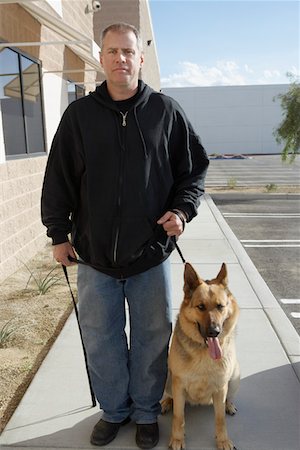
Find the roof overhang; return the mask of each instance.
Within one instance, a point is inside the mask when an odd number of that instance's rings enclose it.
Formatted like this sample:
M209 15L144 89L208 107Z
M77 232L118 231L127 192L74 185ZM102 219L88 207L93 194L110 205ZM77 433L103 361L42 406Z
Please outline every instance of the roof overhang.
M15 2L9 0L5 0L0 3L18 3L43 25L55 32L60 39L56 41L33 42L1 43L0 47L14 47L38 45L59 45L61 44L66 45L72 49L85 63L96 71L101 72L98 56L100 49L98 45L93 40L69 25L53 10L53 14L51 14L40 7L34 1L26 0Z

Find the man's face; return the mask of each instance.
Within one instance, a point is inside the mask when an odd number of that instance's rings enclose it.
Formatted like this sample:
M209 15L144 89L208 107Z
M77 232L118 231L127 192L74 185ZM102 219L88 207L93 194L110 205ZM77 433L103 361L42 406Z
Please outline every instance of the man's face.
M123 87L127 89L136 89L138 82L138 77L140 68L143 62L143 57L141 51L138 47L136 37L132 31L120 32L109 31L104 38L100 57L100 61L104 71L109 86L118 87Z

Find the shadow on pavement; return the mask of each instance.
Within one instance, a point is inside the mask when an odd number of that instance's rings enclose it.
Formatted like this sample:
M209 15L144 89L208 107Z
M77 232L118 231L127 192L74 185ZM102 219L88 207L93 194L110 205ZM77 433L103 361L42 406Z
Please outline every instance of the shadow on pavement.
M229 435L238 450L298 450L300 443L299 421L300 417L300 398L299 385L292 366L289 364L255 374L242 379L239 393L235 403L239 412L233 417L227 417L227 423ZM55 416L44 421L45 434L33 439L15 443L13 448L26 447L32 449L96 449L89 442L89 436L94 425L100 418L99 411L94 414L78 422L75 426L53 433L47 434L47 423L60 418ZM204 406L194 407L186 406L186 450L214 450L214 419L212 406ZM136 449L135 438L135 424L131 423L125 427L121 429L116 439L109 445L103 448L117 450ZM171 424L171 414L159 418L161 434L160 442L156 450L167 449ZM74 410L66 413L65 415L77 414L79 411ZM26 432L36 424L28 424ZM299 370L299 362L295 368Z

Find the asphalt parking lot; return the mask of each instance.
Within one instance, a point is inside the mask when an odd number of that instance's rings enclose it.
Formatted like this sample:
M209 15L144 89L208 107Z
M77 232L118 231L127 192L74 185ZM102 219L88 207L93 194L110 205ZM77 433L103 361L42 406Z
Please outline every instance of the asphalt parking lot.
M300 334L300 233L300 194L260 194L238 193L220 193L211 195L212 199L243 246L256 267L299 334Z
M280 155L253 155L239 159L232 159L228 158L222 159L211 159L206 181L206 187L225 187L227 186L248 187L256 186L267 187L300 186L300 157L298 156L292 164L286 162L282 162Z

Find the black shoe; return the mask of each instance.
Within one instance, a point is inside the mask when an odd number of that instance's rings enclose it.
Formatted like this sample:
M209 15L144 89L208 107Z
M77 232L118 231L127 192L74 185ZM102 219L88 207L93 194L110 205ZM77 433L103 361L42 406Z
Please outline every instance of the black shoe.
M90 439L91 444L99 446L104 446L111 442L117 435L120 427L130 422L130 418L129 417L120 423L114 423L105 421L102 419L95 425Z
M151 449L157 445L159 441L159 429L157 421L156 423L148 424L137 424L136 441L137 446L142 449Z

